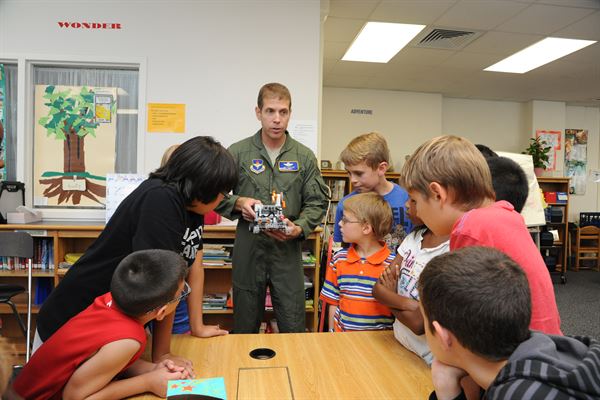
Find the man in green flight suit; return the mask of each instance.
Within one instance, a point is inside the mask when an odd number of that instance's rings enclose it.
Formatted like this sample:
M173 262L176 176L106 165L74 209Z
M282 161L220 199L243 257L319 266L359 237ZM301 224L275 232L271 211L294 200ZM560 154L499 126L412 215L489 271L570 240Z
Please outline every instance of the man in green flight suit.
M239 218L233 252L233 277L234 333L257 333L264 314L266 288L269 287L275 314L280 332L305 332L305 309L304 276L301 258L301 243L322 221L327 205L328 190L322 179L315 156L310 149L293 139L286 130L291 115L291 95L286 87L278 83L268 83L260 89L255 110L257 118L261 123L261 129L252 136L233 144L229 149L239 165L240 179L231 196L223 200L216 210L227 218L234 219ZM269 230L254 235L249 229L249 223L255 219L254 204L272 204L272 191L283 194L286 231Z

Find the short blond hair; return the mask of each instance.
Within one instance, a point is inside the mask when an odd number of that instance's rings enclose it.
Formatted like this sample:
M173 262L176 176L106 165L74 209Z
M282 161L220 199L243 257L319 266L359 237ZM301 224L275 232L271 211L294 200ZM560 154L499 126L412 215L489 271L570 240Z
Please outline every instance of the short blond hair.
M372 228L375 236L378 240L382 240L392 230L393 217L391 208L388 202L380 195L374 192L367 192L354 195L345 200L343 204L344 210L350 212L363 223L368 223Z
M465 211L479 207L487 199L495 200L495 193L493 189L490 171L486 161L481 153L471 142L464 138L448 135L434 138L422 144L405 163L401 172L401 184L407 190L414 190L429 198L431 194L429 184L433 182L438 183L454 194L454 204Z
M292 103L291 98L290 92L288 88L282 84L275 82L271 82L273 83L268 83L262 86L259 92L257 99L257 105L259 110L262 110L263 104L265 98L275 98L279 100L287 100L289 103L289 109L291 110Z
M340 155L341 161L346 165L352 166L364 162L373 169L377 169L382 161L389 164L390 160L390 154L386 139L379 132L369 132L355 137L345 148Z

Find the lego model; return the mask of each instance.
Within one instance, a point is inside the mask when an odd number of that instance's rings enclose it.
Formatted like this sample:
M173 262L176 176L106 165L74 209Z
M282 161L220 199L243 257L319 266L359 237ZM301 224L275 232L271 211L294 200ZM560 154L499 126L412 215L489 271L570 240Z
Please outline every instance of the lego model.
M276 194L274 191L272 194L272 202L275 203L270 205L262 204L255 204L254 209L256 216L253 222L250 224L249 229L255 234L257 234L264 230L278 230L287 232L288 228L286 223L284 222L285 218L283 211L285 207L285 202L283 199L283 193Z

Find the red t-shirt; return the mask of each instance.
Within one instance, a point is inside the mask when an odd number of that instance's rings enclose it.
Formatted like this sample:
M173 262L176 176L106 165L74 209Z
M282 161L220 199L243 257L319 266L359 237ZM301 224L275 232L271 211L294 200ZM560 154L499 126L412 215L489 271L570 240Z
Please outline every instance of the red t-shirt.
M144 328L139 322L124 314L113 306L112 296L109 292L96 298L90 306L70 320L48 339L34 354L16 379L13 384L14 390L25 399L61 399L64 387L77 368L104 345L122 339L133 339L141 343L139 351L134 355L123 370L127 368L141 356L146 344L146 337Z
M538 249L526 227L522 216L516 212L511 204L505 201L499 201L490 206L472 210L466 213L454 224L450 239L450 249L454 250L470 246L484 246L496 248L509 256L523 268L528 280L531 294L532 314L530 329L540 331L544 333L562 335L560 328L560 318L557 307L551 277Z

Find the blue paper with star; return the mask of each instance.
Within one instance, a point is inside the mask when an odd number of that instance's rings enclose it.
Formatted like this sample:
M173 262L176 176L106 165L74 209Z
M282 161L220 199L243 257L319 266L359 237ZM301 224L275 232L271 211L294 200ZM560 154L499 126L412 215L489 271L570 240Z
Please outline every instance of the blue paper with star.
M208 399L206 400L219 399L226 400L226 393L224 379L223 377L218 377L214 378L195 379L181 380L172 380L168 382L167 395L167 399Z

